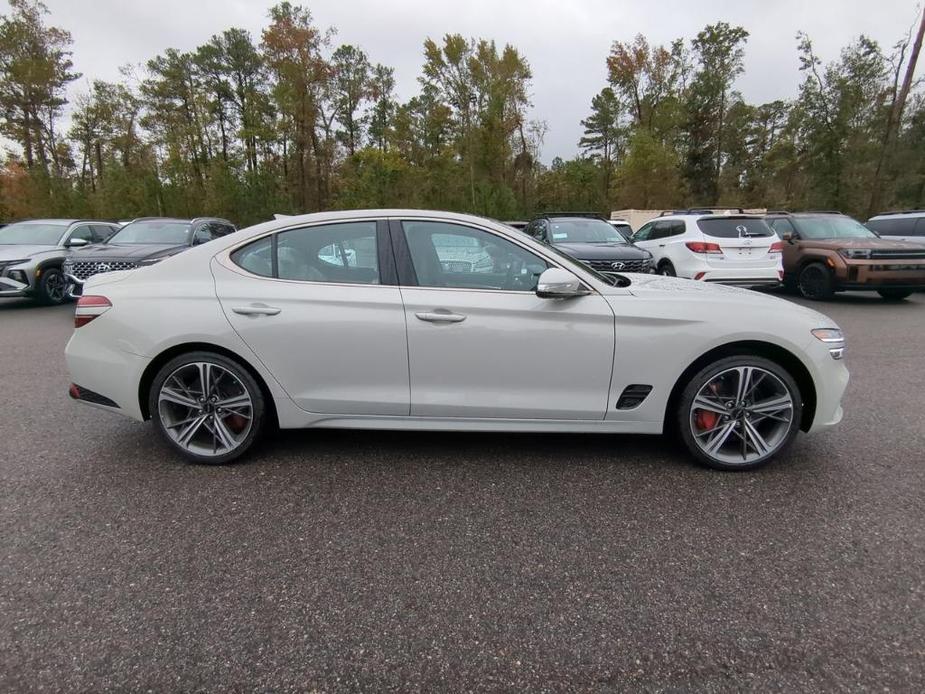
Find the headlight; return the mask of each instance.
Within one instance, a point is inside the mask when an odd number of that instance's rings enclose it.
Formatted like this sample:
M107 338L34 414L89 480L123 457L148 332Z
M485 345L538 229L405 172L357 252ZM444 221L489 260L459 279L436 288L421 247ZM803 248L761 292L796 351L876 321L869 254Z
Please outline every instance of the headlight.
M848 259L870 259L871 255L871 249L860 249L849 248L845 249L839 249L839 254Z
M2 273L6 268L29 262L29 259L17 259L19 260L0 261L0 273Z
M819 340L823 342L830 343L844 342L844 336L842 330L835 328L818 328L811 331L814 336Z

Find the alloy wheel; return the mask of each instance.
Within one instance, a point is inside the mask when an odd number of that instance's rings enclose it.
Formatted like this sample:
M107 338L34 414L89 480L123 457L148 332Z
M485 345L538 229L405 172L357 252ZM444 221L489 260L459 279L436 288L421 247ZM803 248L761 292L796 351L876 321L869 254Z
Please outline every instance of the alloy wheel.
M224 456L235 450L245 442L254 424L254 405L247 387L232 371L216 363L197 361L179 367L167 376L158 393L158 412L162 426L168 437L182 449L198 456L211 457Z
M825 267L818 264L812 264L803 269L798 278L798 287L802 295L806 298L814 299L819 298L826 298L830 293L830 279L828 271Z
M67 281L62 273L56 270L48 270L45 276L43 284L45 293L49 302L54 303L60 303L64 301L67 287Z
M792 394L780 378L766 369L753 366L737 366L722 371L711 378L699 389L691 404L689 422L694 442L706 456L727 465L749 465L772 455L784 444L793 425L794 405Z

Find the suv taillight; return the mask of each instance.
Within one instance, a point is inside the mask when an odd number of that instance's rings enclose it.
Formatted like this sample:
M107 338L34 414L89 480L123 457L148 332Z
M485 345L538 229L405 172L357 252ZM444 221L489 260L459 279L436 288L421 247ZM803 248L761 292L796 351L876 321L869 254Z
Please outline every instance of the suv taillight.
M778 253L782 253L783 249L783 242L777 241L778 242L773 242L769 248L768 252L769 254Z
M79 328L90 322L110 309L113 306L107 297L95 295L79 296L75 313L75 328Z
M695 253L702 254L722 254L723 252L719 244L706 242L685 242L688 249Z

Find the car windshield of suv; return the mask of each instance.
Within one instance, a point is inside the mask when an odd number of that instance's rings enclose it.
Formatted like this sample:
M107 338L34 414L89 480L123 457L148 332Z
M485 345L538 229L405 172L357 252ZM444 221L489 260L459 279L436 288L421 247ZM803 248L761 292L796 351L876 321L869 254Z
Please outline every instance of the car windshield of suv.
M178 245L187 243L190 227L188 222L177 221L145 220L131 223L121 229L109 239L107 243L124 244L173 244Z
M0 245L41 245L56 246L67 228L68 224L22 222L9 225L0 229Z
M569 218L571 219L555 219L550 221L551 229L551 243L604 243L625 244L626 240L622 236L612 225L605 221L597 219Z
M850 217L838 216L805 217L793 219L800 236L807 239L871 239L878 238L878 236L858 222Z

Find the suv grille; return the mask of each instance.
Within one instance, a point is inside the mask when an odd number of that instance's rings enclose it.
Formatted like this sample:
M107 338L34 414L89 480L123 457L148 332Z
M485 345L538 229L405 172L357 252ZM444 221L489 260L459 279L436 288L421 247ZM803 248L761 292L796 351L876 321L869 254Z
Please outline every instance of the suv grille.
M133 269L137 267L136 263L129 261L107 261L82 261L69 264L68 266L70 273L82 281L96 274L113 271Z
M593 269L602 272L630 272L647 273L651 268L651 261L646 258L641 260L627 260L623 261L617 260L585 260L581 261ZM612 267L615 263L619 264L622 263L622 267Z
M904 249L874 249L871 253L871 259L888 259L892 260L911 259L925 259L925 248L921 251Z

